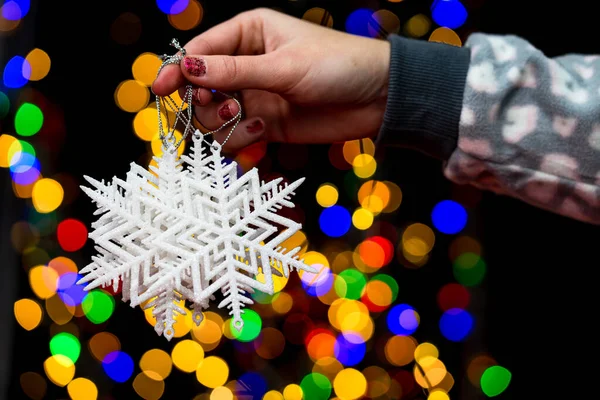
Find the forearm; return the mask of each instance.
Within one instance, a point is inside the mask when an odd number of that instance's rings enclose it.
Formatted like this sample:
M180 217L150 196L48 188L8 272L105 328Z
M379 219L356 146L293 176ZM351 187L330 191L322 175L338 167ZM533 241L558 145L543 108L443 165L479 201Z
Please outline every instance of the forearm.
M447 47L446 58L452 67L439 62L429 73L432 77L420 76L425 83L416 97L435 99L435 92L444 93L451 89L461 94L459 112L456 106L456 94L441 102L435 119L420 122L420 106L429 114L436 112L430 103L420 101L413 102L414 111L409 115L398 115L389 103L380 137L381 143L416 148L445 161L445 175L458 184L468 184L521 199L535 206L587 222L600 223L600 96L600 59L575 55L550 59L518 37L475 34L469 38L464 48ZM401 83L394 87L390 76L390 102L410 101L415 95L400 93L408 87L405 81L418 75L408 69L406 78L400 76ZM410 49L392 45L392 65L395 57L404 57L402 64L410 65L412 59L420 60ZM426 132L427 141L416 146L411 143L419 130ZM431 88L430 81L450 83L443 88ZM428 53L439 52L437 46L427 46ZM466 67L462 51L470 52ZM456 87L462 75L462 89ZM392 43L407 39L391 38ZM427 71L426 66L420 65L420 71ZM440 75L446 73L448 80Z

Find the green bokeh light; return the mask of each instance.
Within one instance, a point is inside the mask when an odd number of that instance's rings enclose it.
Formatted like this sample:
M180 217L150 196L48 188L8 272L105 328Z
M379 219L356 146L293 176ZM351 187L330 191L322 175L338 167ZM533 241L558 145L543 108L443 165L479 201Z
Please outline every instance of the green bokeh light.
M39 132L44 122L44 117L40 108L33 104L29 103L23 103L16 112L14 125L17 133L23 136L32 136Z
M319 373L312 373L305 376L301 381L300 386L303 392L303 399L320 400L328 400L331 395L332 387L331 383L327 377Z
M389 275L385 274L377 274L370 279L372 280L376 280L384 282L386 285L390 287L392 294L391 304L395 302L398 296L399 292L399 286L397 282L394 278Z
M96 289L88 293L83 300L82 305L82 309L87 318L94 324L100 324L108 320L114 311L115 303L114 299L112 296L101 290Z
M74 364L78 360L81 350L81 346L78 338L71 334L66 332L62 332L55 335L50 341L50 351L53 356L58 355L62 355L70 359Z
M0 118L5 118L8 113L10 109L10 101L6 94L2 92L0 92Z
M489 397L494 397L499 395L505 391L509 385L512 377L512 373L505 368L500 366L491 366L485 370L480 379L480 384L483 392Z
M480 284L486 273L487 269L485 261L477 254L466 252L457 257L453 264L453 271L455 279L464 286L471 287Z
M355 269L346 269L338 275L345 281L347 286L347 290L345 298L353 300L358 300L362 295L365 288L366 283L366 279L363 274L359 271Z
M241 317L244 323L240 332L233 324L233 319L230 320L230 328L232 336L239 341L244 342L249 342L257 338L261 331L262 327L262 320L260 316L254 311L250 309L245 309Z

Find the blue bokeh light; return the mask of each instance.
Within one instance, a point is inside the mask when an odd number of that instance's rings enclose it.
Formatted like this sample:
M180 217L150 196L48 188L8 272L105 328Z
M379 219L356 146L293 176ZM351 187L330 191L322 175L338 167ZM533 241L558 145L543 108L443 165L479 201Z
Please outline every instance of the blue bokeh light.
M435 0L431 6L432 18L438 25L452 29L456 29L462 26L466 21L468 14L466 9L462 3L458 0Z
M469 334L473 327L474 321L472 316L465 310L458 308L453 308L446 311L441 317L439 323L440 330L444 337L453 342L462 342Z
M157 6L163 13L173 15L179 14L183 12L187 8L189 4L189 0L156 0Z
M122 383L128 380L132 375L134 368L134 363L131 357L127 354L121 351L114 351L105 356L104 360L102 362L103 369L110 379L116 382Z
M15 89L20 88L27 84L31 75L31 66L28 61L24 58L20 56L14 56L7 62L4 68L3 77L3 82L6 87Z
M236 382L235 387L236 391L236 395L239 398L243 398L262 399L266 393L268 389L267 383L263 377L259 374L255 372L247 372L242 375Z
M320 270L316 273L308 272L303 272L301 279L302 285L306 292L308 294L315 297L325 295L332 288L334 281L334 276L330 269L321 265L312 265Z
M30 9L30 0L11 0L4 3L2 7L2 17L8 20L13 21L17 21L21 19L27 15Z
M81 304L86 296L90 292L84 291L85 284L80 285L76 283L83 277L75 272L70 272L59 276L57 292L61 300L68 306L76 306Z
M12 173L16 174L20 174L24 173L31 168L35 167L39 170L40 165L39 161L34 154L28 152L22 151L17 151L13 156L11 160L9 169Z
M458 233L464 229L467 223L468 216L464 207L455 201L449 200L445 200L440 202L433 208L431 216L433 224L440 232L447 234L454 234Z
M319 224L322 231L329 237L340 237L347 233L351 226L351 216L349 211L345 208L339 205L335 205L328 208L323 209L319 218Z
M30 185L34 183L39 179L41 174L39 168L39 163L38 166L33 166L27 169L22 172L15 173L11 171L11 177L14 183L18 185L25 186Z
M390 309L387 316L387 324L390 331L396 335L405 336L412 335L417 329L419 325L419 321L418 316L414 308L406 304L399 304Z
M372 36L369 30L369 24L374 22L370 20L373 19L373 11L368 9L362 8L354 11L350 14L346 20L345 26L346 32L359 36L372 37Z
M357 333L345 332L337 336L334 346L334 355L339 362L346 367L357 365L362 361L366 353L366 345L363 339Z

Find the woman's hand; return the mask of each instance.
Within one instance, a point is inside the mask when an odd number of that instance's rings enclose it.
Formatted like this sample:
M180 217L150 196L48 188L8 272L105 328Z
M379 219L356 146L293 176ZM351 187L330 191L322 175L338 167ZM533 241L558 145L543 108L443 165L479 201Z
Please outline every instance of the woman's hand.
M200 34L184 46L187 53L179 68L175 65L166 67L153 84L153 92L160 96L168 95L190 83L194 86L195 117L208 129L216 129L238 112L237 104L233 100L214 95L210 89L226 92L240 92L244 117L225 146L225 150L235 151L260 139L277 142L300 143L329 143L375 136L382 122L386 101L389 69L390 47L387 41L359 37L330 29L268 9L259 9L243 13ZM215 136L220 142L229 131L225 128Z

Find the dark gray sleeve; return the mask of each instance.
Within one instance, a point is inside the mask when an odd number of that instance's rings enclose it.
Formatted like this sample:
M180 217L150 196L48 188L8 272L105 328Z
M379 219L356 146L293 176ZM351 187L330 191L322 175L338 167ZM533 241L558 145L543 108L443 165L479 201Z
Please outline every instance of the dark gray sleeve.
M444 160L448 159L456 147L465 81L469 65L470 53L468 49L437 43L405 38L391 34L388 39L391 45L391 51L388 99L382 127L377 140L377 144L412 148L433 157Z

